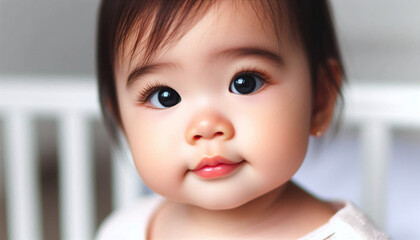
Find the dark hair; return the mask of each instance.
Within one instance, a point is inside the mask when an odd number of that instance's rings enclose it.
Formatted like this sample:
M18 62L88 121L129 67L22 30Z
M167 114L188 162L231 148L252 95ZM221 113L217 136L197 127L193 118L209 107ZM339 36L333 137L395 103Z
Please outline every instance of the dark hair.
M147 61L156 50L179 39L206 13L211 6L218 2L217 0L102 0L99 12L97 39L97 63L98 85L101 107L105 122L115 140L117 127L123 127L117 101L114 74L114 64L116 56L124 46L128 36L137 36L137 40L131 52L133 57L139 44L145 53L144 61ZM337 43L329 5L327 0L260 0L246 2L252 4L259 17L268 15L278 35L286 31L291 38L304 49L310 66L313 94L314 99L321 94L328 94L335 90L341 95L340 87L341 83L337 81L331 68L328 64L328 59L335 59L341 69L342 76L344 71ZM320 68L325 70L327 75L326 82L318 81L317 75Z

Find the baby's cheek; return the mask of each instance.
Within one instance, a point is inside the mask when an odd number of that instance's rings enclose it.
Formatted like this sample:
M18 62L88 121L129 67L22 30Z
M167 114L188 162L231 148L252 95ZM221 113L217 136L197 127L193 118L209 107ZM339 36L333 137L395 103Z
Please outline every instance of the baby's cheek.
M291 178L300 166L305 156L308 142L309 132L307 125L308 121L301 118L301 113L288 108L278 103L276 107L260 108L257 114L249 114L245 122L241 123L238 133L240 137L242 151L245 159L250 162L255 169L263 174L267 179L272 178L281 181L286 181Z
M174 144L170 144L168 137L164 135L160 134L160 132L164 133L165 129L152 127L154 125L149 125L149 127L139 127L138 131L135 137L133 137L130 144L135 164L138 172L144 182L153 190L157 192L165 192L172 189L175 189L176 179L174 175L174 171L176 169L176 161L174 151Z

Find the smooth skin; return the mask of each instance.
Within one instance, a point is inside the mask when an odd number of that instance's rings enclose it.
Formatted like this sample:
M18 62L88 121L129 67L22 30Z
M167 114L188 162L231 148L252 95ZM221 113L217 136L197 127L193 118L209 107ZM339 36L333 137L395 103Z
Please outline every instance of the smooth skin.
M141 177L150 188L168 199L156 213L149 227L149 237L153 239L221 239L269 239L297 239L327 222L334 213L329 206L308 194L289 181L304 161L310 135L320 131L324 132L330 123L334 108L335 96L326 96L321 107L314 108L309 67L304 51L283 37L279 43L274 31L267 22L263 22L246 3L234 6L230 1L224 1L214 7L177 42L153 56L149 63L156 66L134 80L127 87L127 79L132 71L142 63L141 52L130 63L130 48L134 43L134 39L128 40L126 51L121 52L116 61L116 86L123 127L131 149L136 167ZM240 167L226 176L214 179L202 179L191 171L203 158L219 155L234 162L242 162ZM159 108L153 100L143 103L138 101L139 94L150 85L158 82L173 89L181 96L181 102L169 108ZM256 69L264 73L269 80L253 93L241 95L230 91L231 82L237 72L243 70L252 71ZM237 49L262 49L280 57L280 62L261 54L242 54Z

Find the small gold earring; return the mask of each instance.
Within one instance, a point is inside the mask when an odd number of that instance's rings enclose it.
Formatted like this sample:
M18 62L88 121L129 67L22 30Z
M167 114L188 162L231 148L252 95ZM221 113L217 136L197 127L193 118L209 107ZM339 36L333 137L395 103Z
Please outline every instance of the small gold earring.
M320 130L316 132L315 135L317 137L321 137L322 135L322 130L321 132Z

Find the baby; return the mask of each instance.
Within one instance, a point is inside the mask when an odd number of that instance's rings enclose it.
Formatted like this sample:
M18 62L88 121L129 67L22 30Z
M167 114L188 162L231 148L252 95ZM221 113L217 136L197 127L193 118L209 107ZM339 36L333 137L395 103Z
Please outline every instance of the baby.
M138 173L151 189L162 196L142 199L135 205L114 213L104 222L98 234L98 239L347 239L387 239L386 235L375 228L352 203L327 202L318 199L290 181L304 160L310 136L321 137L330 124L342 83L343 71L327 1L320 0L103 0L100 10L98 42L98 75L100 99L104 117L114 137L121 131L128 141Z

